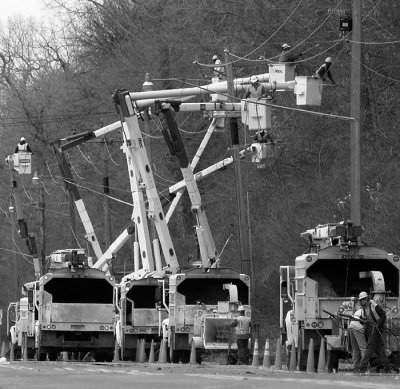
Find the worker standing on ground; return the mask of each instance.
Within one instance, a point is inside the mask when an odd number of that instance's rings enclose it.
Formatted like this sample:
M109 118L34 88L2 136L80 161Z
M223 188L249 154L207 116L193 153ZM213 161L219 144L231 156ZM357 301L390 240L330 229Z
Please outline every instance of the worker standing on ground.
M243 364L247 365L249 362L249 354L250 356L248 345L251 329L251 319L245 315L245 308L241 304L238 309L239 316L230 323L228 323L228 326L235 327L235 331L236 339L238 350L238 364Z
M354 367L354 372L358 372L360 368L360 363L365 354L366 346L366 340L364 332L364 325L360 322L363 309L359 309L353 314L354 320L351 320L348 328L352 350L352 354Z
M221 66L221 62L218 56L216 55L214 55L212 59L215 66L214 69L214 77L218 77L220 79L224 79L226 76L225 70L224 66Z
M318 79L320 79L324 81L326 77L327 76L333 85L337 85L336 84L332 77L330 69L332 65L332 59L331 57L327 57L324 64L320 66L316 72L313 76L313 78Z
M279 56L279 62L288 62L292 63L298 60L299 57L302 56L302 53L297 54L295 55L292 50L290 45L286 43L285 42L282 46L282 51Z
M359 300L362 310L361 319L365 320L364 329L367 341L365 353L360 363L359 372L364 373L367 371L368 365L375 353L376 361L380 366L388 367L390 364L385 354L385 345L383 335L383 329L386 319L386 315L383 309L374 301L369 299L369 295L364 291L359 294Z
M32 153L32 152L29 145L24 137L21 137L20 141L17 145L16 150L15 148L15 153L23 152L27 152Z
M267 97L269 93L267 89L264 85L260 83L258 77L254 75L250 77L250 81L251 83L246 89L243 98L246 99L249 97L259 99L263 97Z

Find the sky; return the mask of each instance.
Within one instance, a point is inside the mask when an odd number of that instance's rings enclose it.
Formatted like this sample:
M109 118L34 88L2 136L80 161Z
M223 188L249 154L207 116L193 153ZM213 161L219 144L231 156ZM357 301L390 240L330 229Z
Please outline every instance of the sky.
M49 11L42 1L43 0L0 0L0 23L4 26L7 21L9 17L16 15L21 15L24 17L32 17L41 19L42 18L49 14Z

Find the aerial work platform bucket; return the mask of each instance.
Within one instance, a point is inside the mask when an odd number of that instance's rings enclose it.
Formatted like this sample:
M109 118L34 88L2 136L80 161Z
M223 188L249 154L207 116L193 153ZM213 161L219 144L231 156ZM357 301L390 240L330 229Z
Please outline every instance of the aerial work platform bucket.
M272 107L267 104L271 101L268 99L263 99L250 98L241 101L241 117L243 124L247 124L250 130L266 130L272 128Z
M322 96L323 83L321 79L314 79L313 77L305 76L296 76L295 81L296 81L294 91L296 95L296 105L302 105L321 106Z
M20 173L18 174L31 174L31 156L32 154L28 152L21 152L13 154L14 169Z
M269 69L269 82L271 83L275 82L277 83L281 83L289 81L293 81L295 78L295 66L294 64L284 63L273 63L275 64L270 64L268 65Z
M211 101L214 102L226 102L228 101L229 97L228 93L222 94L216 93L214 93L210 95L211 97ZM214 77L213 79L212 77L212 83L220 83L221 81L218 77Z

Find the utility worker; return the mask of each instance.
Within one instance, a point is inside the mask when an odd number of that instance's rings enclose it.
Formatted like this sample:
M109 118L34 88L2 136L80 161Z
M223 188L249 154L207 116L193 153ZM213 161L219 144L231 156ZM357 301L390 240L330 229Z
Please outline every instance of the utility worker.
M262 130L257 131L254 137L252 138L256 141L260 143L273 143L273 139L271 135L264 129L260 129Z
M32 153L32 152L29 145L24 137L21 137L20 141L17 145L16 150L15 148L15 153L23 152L27 152Z
M360 363L365 354L366 346L366 340L363 323L361 323L362 309L358 309L353 315L354 319L350 321L348 328L352 350L352 354L354 367L354 372L358 372L360 368Z
M297 61L299 57L303 55L303 53L300 53L295 55L291 49L291 47L289 44L285 43L282 46L282 50L279 56L279 62L293 62Z
M164 342L164 347L166 347L166 351L167 361L170 362L170 348L168 345L169 323L169 319L168 317L164 319L161 324L162 334L162 339Z
M371 300L366 292L362 291L359 295L359 301L362 308L361 319L365 320L364 329L367 341L365 353L360 363L359 371L362 373L366 373L369 362L375 353L376 361L379 365L382 365L387 368L390 364L385 354L385 346L383 336L383 330L386 319L386 315L384 311L375 301Z
M214 77L219 77L217 78L221 79L225 78L226 74L225 73L225 69L223 66L219 66L217 65L221 65L221 62L218 56L216 55L214 55L212 59L214 64L217 66L215 68L214 66Z
M316 72L313 76L313 78L318 79L320 79L324 81L326 76L328 77L333 85L337 85L336 84L332 77L330 69L332 65L332 59L331 57L327 57L324 64L320 66Z
M239 316L230 323L228 325L231 327L235 327L235 331L236 339L238 350L238 363L247 365L249 361L249 351L248 344L250 336L251 328L251 319L245 315L245 309L242 304L238 309Z
M268 92L267 88L262 84L261 85L257 76L253 75L250 79L251 85L248 86L245 91L243 99L247 99L249 97L253 98L257 98L259 99L263 97L267 97L269 93Z

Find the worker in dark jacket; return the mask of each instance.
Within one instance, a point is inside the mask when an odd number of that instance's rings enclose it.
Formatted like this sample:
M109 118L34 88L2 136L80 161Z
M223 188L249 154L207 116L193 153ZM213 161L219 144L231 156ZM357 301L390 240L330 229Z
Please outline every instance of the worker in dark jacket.
M262 84L259 81L258 77L254 75L250 77L250 81L251 83L245 90L243 98L246 99L250 97L259 99L268 96L268 91L266 87Z
M302 57L302 53L297 54L295 55L292 50L290 45L286 43L285 42L282 46L282 51L279 56L279 62L288 62L292 63L298 60L301 55Z
M385 366L389 366L390 364L385 354L385 346L383 334L384 325L386 320L386 315L383 309L374 301L369 299L369 295L364 291L359 294L359 301L362 308L361 317L365 322L364 330L367 341L366 349L363 357L361 360L359 367L361 373L366 372L370 361L375 353L376 361L379 365Z
M32 152L29 145L24 137L21 137L20 141L17 145L16 150L15 148L15 153L23 152L27 153L26 152L32 153Z
M313 78L318 79L320 79L324 81L326 77L327 76L333 85L337 85L336 84L332 77L330 69L332 65L332 59L331 57L327 57L324 64L320 66L316 72L313 76Z
M250 356L248 345L251 329L251 319L245 315L245 308L241 304L238 309L239 316L227 325L231 327L235 327L236 340L238 349L238 364L249 364L249 354Z

